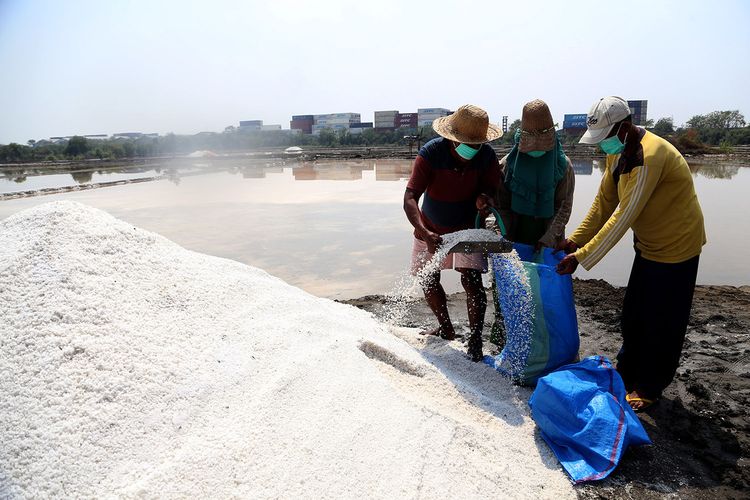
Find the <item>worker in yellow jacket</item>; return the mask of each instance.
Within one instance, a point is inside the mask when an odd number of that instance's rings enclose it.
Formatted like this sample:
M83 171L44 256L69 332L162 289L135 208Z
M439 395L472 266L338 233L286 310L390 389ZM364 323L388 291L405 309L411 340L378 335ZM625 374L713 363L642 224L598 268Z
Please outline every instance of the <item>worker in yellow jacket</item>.
M623 345L617 357L617 367L628 392L627 398L634 410L642 410L654 403L672 381L679 363L691 308L701 250L706 241L703 217L687 162L669 142L633 124L627 102L620 97L604 97L593 105L587 117L587 131L579 142L587 144L598 144L607 155L606 166L598 193L587 215L576 231L558 246L569 254L559 263L558 272L565 275L574 272L579 263L588 270L600 261L631 227L634 233L635 256L623 304L622 317Z

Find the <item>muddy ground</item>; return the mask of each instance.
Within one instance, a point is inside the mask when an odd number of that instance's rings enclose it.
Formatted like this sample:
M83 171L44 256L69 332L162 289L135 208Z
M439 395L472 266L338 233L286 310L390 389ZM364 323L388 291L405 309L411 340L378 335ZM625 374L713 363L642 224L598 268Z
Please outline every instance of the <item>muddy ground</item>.
M699 286L696 291L691 318L680 367L674 382L667 388L661 401L639 415L654 445L628 449L615 471L606 480L576 487L580 498L635 499L664 498L705 499L724 498L750 498L750 287ZM581 357L597 354L605 355L614 360L621 343L619 320L625 288L617 288L599 280L576 280L574 285L581 338ZM410 304L402 326L427 327L436 323L423 299ZM449 304L454 325L466 325L465 295L450 295ZM368 296L346 302L377 314L381 314L385 300L380 296ZM492 314L486 315L485 336L489 333ZM498 353L485 339L485 353Z

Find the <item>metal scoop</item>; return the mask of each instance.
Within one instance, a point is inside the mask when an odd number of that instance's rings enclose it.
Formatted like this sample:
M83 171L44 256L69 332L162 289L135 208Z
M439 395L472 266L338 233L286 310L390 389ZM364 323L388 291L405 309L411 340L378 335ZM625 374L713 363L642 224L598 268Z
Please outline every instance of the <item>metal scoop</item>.
M481 253L485 254L494 253L507 253L513 250L513 246L511 242L503 238L503 241L466 241L460 242L453 246L447 253Z
M501 232L501 240L497 241L463 241L456 244L449 249L447 253L481 253L485 254L494 253L507 253L513 250L512 242L504 238L506 231L500 215L495 208L490 209L495 217ZM479 212L475 219L475 229L481 229L484 221ZM492 230L485 230L493 234Z

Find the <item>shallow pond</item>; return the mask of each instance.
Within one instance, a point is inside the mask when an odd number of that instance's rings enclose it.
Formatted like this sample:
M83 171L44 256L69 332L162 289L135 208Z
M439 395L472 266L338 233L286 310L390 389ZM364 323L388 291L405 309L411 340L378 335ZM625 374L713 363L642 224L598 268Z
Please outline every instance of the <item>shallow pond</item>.
M0 220L27 207L55 200L73 200L95 206L133 224L161 234L189 249L240 261L260 268L316 295L334 298L351 298L390 291L409 264L413 232L402 210L402 196L411 168L410 160L366 160L268 164L236 163L219 171L175 179L0 201ZM750 168L729 164L691 164L705 217L709 242L701 257L699 283L741 285L750 283L750 260L744 256L749 242L747 216L750 210ZM70 174L19 177L7 174L0 183L0 193L76 185L82 183L153 176L155 172L146 168L138 172L92 174L91 179L75 178ZM601 278L617 285L626 284L633 256L631 232L591 271L577 270L576 277ZM601 181L601 163L589 160L575 161L576 191L569 232L582 220ZM443 272L449 292L460 289L455 271Z

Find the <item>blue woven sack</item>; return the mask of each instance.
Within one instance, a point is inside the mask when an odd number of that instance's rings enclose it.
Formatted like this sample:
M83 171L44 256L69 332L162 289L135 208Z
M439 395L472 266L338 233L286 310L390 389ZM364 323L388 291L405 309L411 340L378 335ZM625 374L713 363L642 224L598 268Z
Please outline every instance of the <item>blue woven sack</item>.
M541 434L573 481L577 483L604 479L614 470L628 446L652 443L634 412L625 399L626 393L622 379L607 358L600 356L591 356L577 363L565 366L539 379L536 387L529 401L532 417L540 429Z
M539 377L578 359L579 339L571 276L557 274L556 267L564 256L563 252L555 252L547 247L536 253L532 246L518 243L513 245L522 262L523 269L518 269L511 259L499 254L491 255L498 296L499 307L502 312L506 331L506 345L496 358L489 358L486 362L519 383L533 385ZM528 285L521 286L520 280Z

